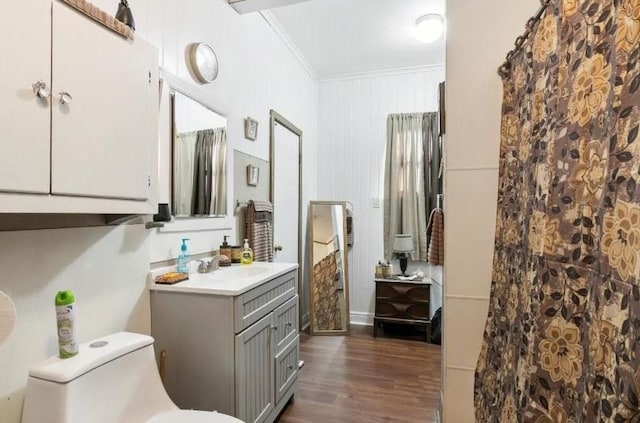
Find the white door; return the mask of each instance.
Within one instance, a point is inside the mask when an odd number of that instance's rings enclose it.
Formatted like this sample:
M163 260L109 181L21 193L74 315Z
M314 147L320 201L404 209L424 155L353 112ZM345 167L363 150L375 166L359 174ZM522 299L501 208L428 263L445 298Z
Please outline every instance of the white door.
M52 193L83 196L144 200L149 197L149 183L152 147L157 141L152 127L154 108L157 109L157 51L149 45L137 39L133 42L122 37L60 2L53 2L53 78L54 86L52 102ZM68 93L67 104L62 104L62 92Z
M299 174L300 166L300 136L276 120L274 130L272 144L273 177L272 186L272 199L274 210L274 262L299 263L298 253L299 249L299 222L300 178ZM279 252L280 245L282 248Z
M0 80L0 91L2 98L0 105L0 126L2 133L0 140L0 191L43 193L49 193L50 123L50 104L48 98L38 98L31 86L40 81L47 85L44 92L51 87L51 0L21 0L18 1L3 2L3 9L0 15L0 56L3 62Z

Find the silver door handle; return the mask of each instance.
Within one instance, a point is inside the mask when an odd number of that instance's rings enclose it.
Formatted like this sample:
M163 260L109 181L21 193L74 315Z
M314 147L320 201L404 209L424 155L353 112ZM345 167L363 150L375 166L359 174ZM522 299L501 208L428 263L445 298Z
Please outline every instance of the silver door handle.
M283 250L283 246L281 245L276 244L275 246L274 244L274 251L281 251Z
M64 105L69 104L71 103L73 99L71 95L67 92L60 92L59 95L59 99L60 103Z
M43 99L47 99L51 96L51 92L47 85L43 80L40 80L35 83L32 86L33 93L39 98Z

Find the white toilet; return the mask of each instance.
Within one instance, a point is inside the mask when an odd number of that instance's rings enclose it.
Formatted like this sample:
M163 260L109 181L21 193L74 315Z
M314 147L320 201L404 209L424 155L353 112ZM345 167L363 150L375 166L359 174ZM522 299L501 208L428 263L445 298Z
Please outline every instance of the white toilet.
M21 423L218 423L243 423L236 418L215 412L180 410L170 399L163 386L158 373L154 356L153 337L125 332L120 332L79 346L79 355L66 359L51 357L30 369Z

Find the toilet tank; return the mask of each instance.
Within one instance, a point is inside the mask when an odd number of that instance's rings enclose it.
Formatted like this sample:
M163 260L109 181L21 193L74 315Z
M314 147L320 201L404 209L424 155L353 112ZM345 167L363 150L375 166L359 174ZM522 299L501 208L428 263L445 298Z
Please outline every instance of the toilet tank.
M160 379L154 356L153 338L149 336L125 332L120 332L79 346L79 354L71 358L63 359L52 357L30 368L23 410L22 423L77 423L81 422L94 423L107 423L144 422L159 412L177 409L166 393Z

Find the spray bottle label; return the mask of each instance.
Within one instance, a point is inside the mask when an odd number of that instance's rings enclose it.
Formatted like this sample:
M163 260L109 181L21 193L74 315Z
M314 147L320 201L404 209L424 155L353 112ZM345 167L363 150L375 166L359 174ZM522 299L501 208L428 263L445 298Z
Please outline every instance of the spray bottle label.
M78 346L75 337L75 327L74 329L75 312L73 304L56 306L57 321L59 352L60 358L66 358L74 356L78 353Z

